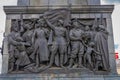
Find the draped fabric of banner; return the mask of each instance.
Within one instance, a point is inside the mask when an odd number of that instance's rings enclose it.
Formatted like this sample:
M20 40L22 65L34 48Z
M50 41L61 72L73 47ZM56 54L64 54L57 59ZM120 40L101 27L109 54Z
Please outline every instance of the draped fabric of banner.
M70 16L70 10L68 9L56 9L54 10L50 10L44 13L45 16L47 16L48 20L51 21L52 25L53 24L58 20L60 19L63 20L64 24L64 26L67 26L69 24L70 20L71 16L70 18L71 14Z

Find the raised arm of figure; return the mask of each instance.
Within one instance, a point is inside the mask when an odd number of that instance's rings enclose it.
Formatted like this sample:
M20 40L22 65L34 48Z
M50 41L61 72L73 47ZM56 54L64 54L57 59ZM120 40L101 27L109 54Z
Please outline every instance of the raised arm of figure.
M50 28L54 31L55 31L55 26L48 21L45 17L43 17L46 22Z

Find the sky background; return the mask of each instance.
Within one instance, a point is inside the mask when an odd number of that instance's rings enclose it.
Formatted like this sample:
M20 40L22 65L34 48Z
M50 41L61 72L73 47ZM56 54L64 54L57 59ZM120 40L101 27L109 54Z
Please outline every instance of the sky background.
M116 47L115 52L116 52L120 53L120 0L101 0L101 4L104 5L108 4L106 5L114 4L115 6L115 8L112 15L113 27L114 37L115 49ZM7 5L5 6L10 5L17 5L17 0L0 0L0 48L2 44L2 42L3 36L2 38L5 28L5 21L6 17L4 11L3 10L3 6ZM1 59L2 59L0 54L0 65L2 61ZM0 67L1 69L1 65Z
M111 3L118 3L119 2L120 4L120 0L102 0L104 1L108 3L108 2Z

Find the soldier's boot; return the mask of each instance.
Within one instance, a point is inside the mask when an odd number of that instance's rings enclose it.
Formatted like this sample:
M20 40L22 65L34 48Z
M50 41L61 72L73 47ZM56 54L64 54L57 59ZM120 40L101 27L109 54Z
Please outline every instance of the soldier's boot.
M68 68L72 68L72 67L74 63L74 59L72 58L70 58L70 59L69 63L70 61Z
M19 65L16 66L16 71L19 71Z
M64 62L63 64L64 56L65 55L60 55L60 67L62 68L66 68L63 66Z
M10 63L11 67L8 71L8 72L12 72L14 69L14 63Z
M36 66L34 67L38 68L40 65L40 63L38 55L37 54L36 62Z
M50 68L53 64L54 63L55 55L56 54L52 53L50 58L50 62L48 66L45 68Z
M78 62L79 60L78 64L78 68L83 68L82 61L82 57L83 56L79 55L79 59Z

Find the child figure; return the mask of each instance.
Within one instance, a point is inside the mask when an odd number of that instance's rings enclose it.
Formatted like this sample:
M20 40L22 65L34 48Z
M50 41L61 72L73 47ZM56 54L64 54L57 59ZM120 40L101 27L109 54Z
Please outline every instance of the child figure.
M95 46L94 42L90 42L88 45L84 44L84 45L87 49L86 48L86 52L84 56L84 61L86 65L86 61L88 61L88 63L93 70L92 58L91 60L91 57L92 53L97 54L95 55L100 55L99 52L95 51L94 46Z

